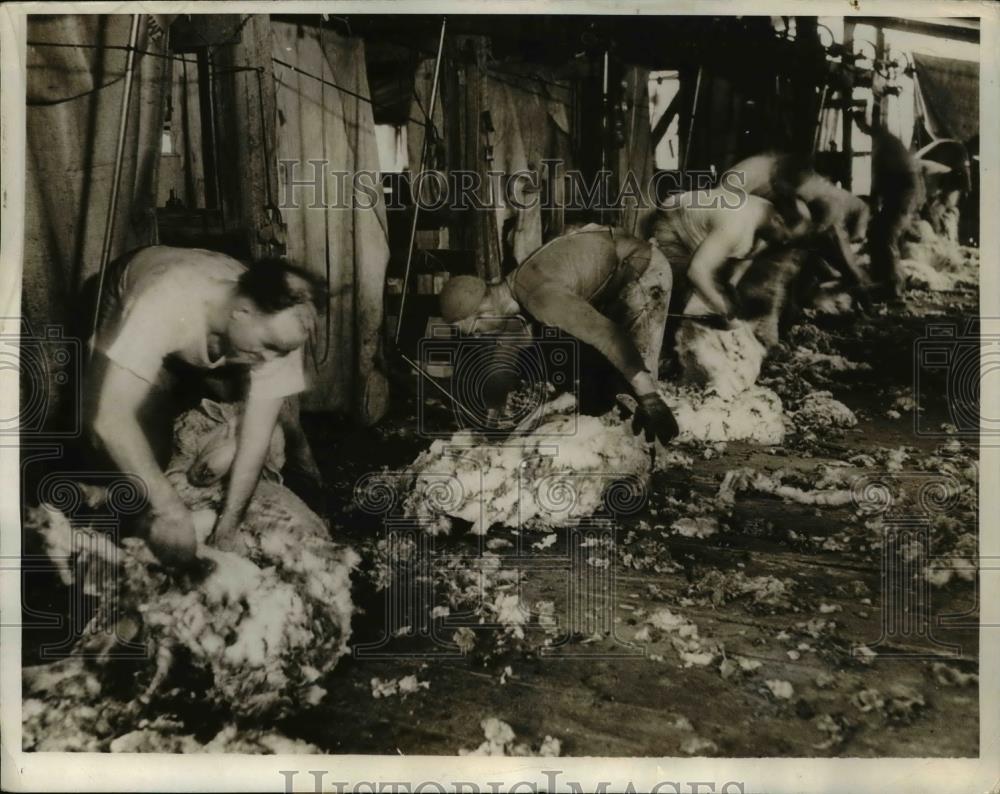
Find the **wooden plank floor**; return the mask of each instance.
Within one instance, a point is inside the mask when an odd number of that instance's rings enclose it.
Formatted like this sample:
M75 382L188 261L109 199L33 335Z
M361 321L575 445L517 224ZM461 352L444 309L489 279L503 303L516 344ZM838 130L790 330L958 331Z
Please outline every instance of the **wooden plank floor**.
M727 470L744 466L812 472L821 464L907 445L914 467L946 439L914 435L912 417L886 418L895 391L913 386L913 349L927 325L922 318L891 315L864 322L840 317L819 324L835 335L844 356L873 365L869 373L845 373L829 388L861 418L855 429L774 451L733 443L717 455L654 475L645 509L616 521L613 589L586 606L595 614L573 614L604 630L598 637L576 636L553 655L541 627L529 627L523 640L498 649L503 631L480 631L472 654L442 658L430 639L392 638L380 658L344 658L325 682L328 698L278 727L334 753L453 754L484 741L480 721L492 716L510 723L519 739L536 749L548 734L561 740L563 755L673 756L691 753L731 756L975 756L978 752L978 687L939 684L933 665L942 662L963 673L978 672L977 630L935 625L941 615L969 612L976 619L976 586L962 581L933 591L931 603L911 602L912 631L883 636L886 616L898 618L902 586L884 582L880 540L850 508L807 507L748 492L739 494L721 532L705 539L672 536L666 528L691 505L709 504ZM378 427L365 429L321 416L306 419L329 489L329 506L338 539L368 552L384 531L379 519L353 509L354 485L366 472L405 467L428 442L417 435L414 403L397 397L392 415ZM536 551L527 565L515 554L518 537L510 528L492 531L488 538L509 540L516 547L496 549L504 570L524 575L520 593L525 603L551 600L560 630L566 630L569 612L566 566L538 567ZM646 618L664 608L696 624L699 637L719 653L710 666L684 665L668 632L647 630ZM354 646L378 641L389 624L385 594L374 590L364 569L356 575ZM772 577L788 584L789 598L775 606L724 593L739 577ZM926 427L949 421L942 377L920 398ZM406 696L373 697L371 679L396 680L409 674L430 685ZM568 560L581 537L561 530L546 559ZM458 535L442 542L443 553L476 555L476 540ZM757 669L724 677L719 667L724 658L761 663ZM851 654L861 644L879 653L869 665ZM768 681L791 684L791 697L776 698ZM31 606L57 611L59 606L32 595ZM44 632L25 639L26 660ZM952 659L936 641L957 646L961 655ZM958 306L944 307L951 315L934 320L962 320ZM396 394L416 391L408 374ZM906 696L922 699L922 706L906 709ZM588 569L598 582L607 570ZM975 516L962 515L972 533Z
M976 589L968 582L933 590L930 604L912 603L910 633L883 631L902 594L894 584L884 593L878 534L865 530L852 509L790 505L768 495L739 494L725 531L706 539L677 537L660 528L678 516L676 505L712 499L725 472L736 467L815 469L821 463L908 445L914 461L933 452L942 440L915 435L911 418L886 419L893 389L912 386L912 349L925 324L918 318L883 317L858 330L839 318L826 326L843 340L843 354L874 366L869 374L845 374L833 393L862 417L857 428L801 448L771 453L748 445L730 444L721 455L654 476L649 505L642 513L617 521L614 593L595 607L611 620L615 631L594 642L578 638L567 647L578 655L545 655L541 630L529 631L524 643L509 652L444 659L418 655L435 651L432 642L402 638L387 645L396 658L345 660L328 682L328 700L286 728L333 752L452 754L482 742L481 719L495 716L511 724L520 740L537 747L547 734L561 739L563 755L683 756L702 738L699 753L732 756L975 756L978 752L978 692L976 686L944 686L935 679L934 664L943 662L965 673L977 673L977 631L934 624L939 616L976 610ZM371 468L405 466L425 443L412 438L413 415L405 411L377 431L330 432L326 465L344 504L364 465L345 463L354 450L377 448ZM666 633L653 632L649 641L635 639L649 615L665 607L695 623L700 637L723 649L727 658L760 661L758 670L723 678L718 664L684 666ZM757 607L749 597L714 602L698 587L739 574L788 580L792 597L784 608ZM527 566L521 593L524 602L553 601L556 616L567 615L566 571ZM385 617L379 593L358 596L367 613L356 622L358 644L380 636ZM412 674L430 686L406 697L372 698L371 678L395 679ZM346 509L342 521L344 536L368 542L381 531L376 521ZM924 422L943 423L950 417L940 393L926 399ZM564 530L547 554L566 557L575 538ZM451 553L476 553L471 539L453 538L443 548ZM774 696L766 681L787 681L794 693L787 700ZM872 646L879 655L868 665L851 654L860 645ZM509 550L497 550L506 568L517 569L519 559ZM662 570L624 565L624 553ZM515 532L499 529L488 536L518 541ZM836 623L816 633L816 620ZM845 541L824 549L831 536ZM958 647L957 658L942 643Z

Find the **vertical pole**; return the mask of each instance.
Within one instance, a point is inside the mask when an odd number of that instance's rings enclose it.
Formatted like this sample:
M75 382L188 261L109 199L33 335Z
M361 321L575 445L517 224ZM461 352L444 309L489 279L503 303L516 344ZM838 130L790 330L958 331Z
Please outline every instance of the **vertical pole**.
M853 79L847 71L843 88L842 107L842 142L843 162L842 187L846 190L851 190L853 169L853 146L852 142L853 124L852 116L853 110ZM855 23L845 18L844 23L844 39L843 44L844 52L849 55L853 52L853 39Z
M683 160L681 164L681 170L687 170L689 166L690 153L693 137L694 127L703 73L703 66L699 66L697 74L695 89L690 114L691 112L688 129Z
M873 95L873 112L872 127L873 131L884 127L886 122L888 106L888 94L884 92L880 95ZM885 34L883 27L876 27L876 33L875 62L874 67L879 69L886 58ZM873 88L879 81L873 81Z
M401 333L413 254L417 229L419 210L418 196L414 196L414 209L403 281L400 305L395 338L395 342L398 346ZM427 124L432 127L436 102L440 70L447 24L447 18L443 18L440 33L428 110ZM418 173L422 172L427 156L430 137L425 129L420 163Z
M96 306L93 319L92 336L96 335L100 319L100 311L105 275L112 248L125 142L128 124L134 73L136 47L137 47L141 14L133 14L132 19L126 63L125 78L119 121L119 126L110 197L101 254L98 280Z

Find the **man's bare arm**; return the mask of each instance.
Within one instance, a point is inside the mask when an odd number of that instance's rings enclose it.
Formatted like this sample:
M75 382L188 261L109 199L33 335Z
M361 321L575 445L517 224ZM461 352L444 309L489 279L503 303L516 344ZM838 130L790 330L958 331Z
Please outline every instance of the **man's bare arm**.
M283 398L266 398L256 397L251 394L247 401L239 432L236 453L231 470L224 510L216 523L214 539L215 544L223 548L233 545L236 531L259 480L269 448L271 438L283 404Z
M111 360L102 383L92 424L94 434L120 471L136 474L146 486L153 520L150 529L149 542L155 553L162 558L178 561L187 561L195 555L196 539L189 512L158 465L148 440L139 423L138 415L140 406L148 396L151 388L150 384Z
M735 310L730 301L720 289L720 276L729 259L737 255L738 243L734 235L724 230L718 230L710 233L696 250L692 258L687 275L692 285L710 308L724 317L730 318Z

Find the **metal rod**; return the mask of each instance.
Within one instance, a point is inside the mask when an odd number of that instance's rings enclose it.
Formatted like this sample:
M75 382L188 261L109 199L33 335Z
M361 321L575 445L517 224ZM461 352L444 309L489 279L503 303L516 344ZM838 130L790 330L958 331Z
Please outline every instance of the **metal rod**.
M115 219L124 152L125 140L128 124L135 58L141 14L133 14L132 18L126 66L125 81L120 112L119 128L109 204L100 260L96 301L93 320L92 337L96 336L100 318L100 310L106 270L109 263L114 233Z
M691 115L685 147L684 159L682 165L682 170L686 170L689 165L689 158L693 137L694 126L699 98L703 72L704 67L699 66L691 111Z
M821 96L817 120L812 149L813 156L817 152L822 130L822 125L827 96L829 88L829 84L824 84Z
M476 422L477 416L447 389L428 373L416 362L411 359L404 353L400 353L401 358L408 363L418 374L424 378L435 388L450 400L454 405L458 407L470 418Z
M603 56L602 81L602 131L600 167L598 176L600 189L599 196L600 204L599 217L600 223L604 224L605 208L608 202L607 187L605 180L605 175L608 165L611 131L609 84L609 77L610 61L609 50L605 49Z
M403 281L400 305L395 336L395 342L398 347L402 328L406 298L417 229L419 210L419 196L413 196L414 202L414 209ZM435 108L440 68L443 52L447 21L445 16L442 20L438 49L435 62L428 113L428 122L432 127ZM419 167L417 174L422 173L429 146L429 137L425 125L423 142Z

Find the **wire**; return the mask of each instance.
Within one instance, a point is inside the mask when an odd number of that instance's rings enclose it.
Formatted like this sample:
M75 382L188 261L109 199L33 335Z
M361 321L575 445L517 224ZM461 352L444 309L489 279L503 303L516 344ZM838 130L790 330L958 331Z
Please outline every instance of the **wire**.
M518 78L536 81L553 87L568 91L572 90L570 85L568 85L564 82L557 82L543 77L535 73L523 73L509 70L505 70L495 65L493 65L488 68L492 72Z
M385 108L389 106L379 106L371 98L358 93L344 87L334 82L327 80L291 64L278 58L272 58L272 62L289 69L301 75L317 81L327 86L337 89L343 93L365 102L375 108ZM422 126L426 126L428 121L418 119L411 117L407 117L407 121ZM278 80L277 74L274 79Z
M26 100L26 107L47 107L54 106L78 99L97 93L118 83L125 79L125 74L123 74L101 85L74 95L57 99L49 100Z

